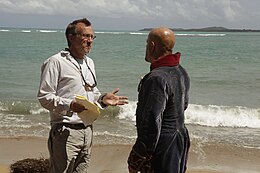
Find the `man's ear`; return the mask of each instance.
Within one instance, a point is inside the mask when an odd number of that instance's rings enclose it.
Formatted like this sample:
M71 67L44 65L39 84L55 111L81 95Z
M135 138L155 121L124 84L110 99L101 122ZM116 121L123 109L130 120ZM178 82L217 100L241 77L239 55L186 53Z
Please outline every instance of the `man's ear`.
M68 39L71 43L73 36L72 34L71 34L68 35Z
M151 41L150 44L150 53L153 55L154 54L156 45L154 41Z

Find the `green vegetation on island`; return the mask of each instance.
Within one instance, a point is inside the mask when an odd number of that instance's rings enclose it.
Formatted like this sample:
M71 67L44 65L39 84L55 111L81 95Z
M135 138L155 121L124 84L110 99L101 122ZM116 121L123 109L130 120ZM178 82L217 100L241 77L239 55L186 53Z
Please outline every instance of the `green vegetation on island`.
M260 30L246 29L230 29L223 27L204 27L206 28L191 29L175 28L170 28L174 31L184 31L199 32L260 32ZM153 28L145 28L140 30L138 31L149 31Z

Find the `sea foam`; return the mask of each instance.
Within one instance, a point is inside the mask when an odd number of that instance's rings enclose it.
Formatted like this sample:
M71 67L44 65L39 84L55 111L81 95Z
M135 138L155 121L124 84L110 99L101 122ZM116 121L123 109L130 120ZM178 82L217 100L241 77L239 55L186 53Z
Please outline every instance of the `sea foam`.
M186 124L199 125L213 127L235 127L233 128L239 127L260 128L260 108L250 108L238 106L230 107L232 106L202 105L190 104L185 112L185 120ZM119 115L117 117L120 119L124 119L132 121L135 121L135 116L136 102L133 101L126 105L120 107Z

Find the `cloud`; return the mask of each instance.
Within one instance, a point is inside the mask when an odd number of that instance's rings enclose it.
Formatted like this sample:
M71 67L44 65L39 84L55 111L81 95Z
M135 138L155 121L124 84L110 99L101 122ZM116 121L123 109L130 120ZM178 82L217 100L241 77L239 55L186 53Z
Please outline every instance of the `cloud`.
M18 0L20 1L14 0L2 0L0 3L0 11L10 13L33 14L42 14L55 15L59 14L68 15L88 15L98 17L104 16L111 17L116 17L132 15L139 14L137 15L145 16L147 15L146 10L142 10L140 6L133 1L123 0L97 0L93 1L89 0ZM140 5L146 5L147 2L142 3L140 0Z
M113 18L128 17L155 18L163 18L167 19L176 18L183 18L183 20L194 20L195 17L202 17L219 18L224 17L228 20L231 20L235 18L239 9L239 4L237 1L225 0L163 0L160 1L156 0L85 0L14 0L2 0L0 3L0 10L4 12L14 13L29 14L43 14L52 15L56 14L71 15L79 16L77 15L87 15L97 17L109 17Z
M173 23L179 23L187 26L212 25L219 25L224 24L229 25L233 24L235 25L243 22L248 23L252 17L259 18L260 16L258 8L260 4L258 0L194 0L124 0L0 0L0 13L22 14L27 15L45 15L53 16L57 15L62 16L85 16L89 18L99 18L116 21L116 19L120 20L124 23L127 23L127 20L132 21L137 20L138 22L143 21L149 23L157 22L162 24ZM255 25L252 21L252 25Z

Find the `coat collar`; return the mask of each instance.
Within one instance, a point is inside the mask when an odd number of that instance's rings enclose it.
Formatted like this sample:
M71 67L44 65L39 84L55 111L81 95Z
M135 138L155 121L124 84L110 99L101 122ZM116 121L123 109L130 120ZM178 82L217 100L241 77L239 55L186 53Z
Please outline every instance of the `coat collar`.
M174 66L178 65L180 61L180 57L181 53L179 52L178 52L174 54L167 55L159 59L152 62L151 66L151 70L152 70L159 67L168 66Z

